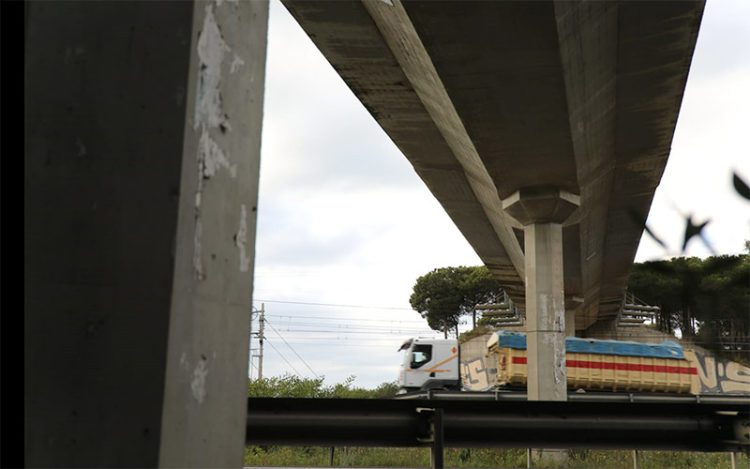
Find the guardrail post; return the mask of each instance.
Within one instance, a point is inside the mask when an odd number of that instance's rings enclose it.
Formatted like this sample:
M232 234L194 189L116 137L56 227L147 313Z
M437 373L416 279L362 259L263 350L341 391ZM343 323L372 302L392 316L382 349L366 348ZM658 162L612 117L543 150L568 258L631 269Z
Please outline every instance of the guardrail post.
M527 448L526 450L527 464L527 468L531 469L530 468L532 467L532 450L531 448Z
M432 418L432 424L431 428L433 437L432 451L431 453L432 469L443 469L444 465L443 451L444 445L443 414L443 409L434 409L434 412Z
M421 443L431 443L431 469L444 469L444 456L443 452L444 448L443 411L441 408L421 408L417 407L416 411L423 418L421 426L426 430L427 435L416 439Z

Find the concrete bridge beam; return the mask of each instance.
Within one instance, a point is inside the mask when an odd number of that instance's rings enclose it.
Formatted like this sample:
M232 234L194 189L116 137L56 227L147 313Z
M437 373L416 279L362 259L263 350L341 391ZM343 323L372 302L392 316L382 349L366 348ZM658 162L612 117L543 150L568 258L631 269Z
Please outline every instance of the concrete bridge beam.
M27 5L25 197L25 460L28 467L242 467L246 406L248 326L252 280L268 6L266 2L155 1L151 2L31 2Z

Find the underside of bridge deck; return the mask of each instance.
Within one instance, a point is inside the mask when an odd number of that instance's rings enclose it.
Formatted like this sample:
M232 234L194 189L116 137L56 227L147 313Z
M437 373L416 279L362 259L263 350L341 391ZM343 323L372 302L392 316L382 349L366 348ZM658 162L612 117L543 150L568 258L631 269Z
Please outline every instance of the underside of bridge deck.
M521 189L543 184L580 196L580 207L562 224L565 308L575 311L575 330L615 317L644 227L636 220L645 219L666 164L702 16L704 1L600 2L450 2L365 0L361 2L283 0L285 5L358 98L390 136L490 270L521 308L525 308L524 228L504 211L501 201Z

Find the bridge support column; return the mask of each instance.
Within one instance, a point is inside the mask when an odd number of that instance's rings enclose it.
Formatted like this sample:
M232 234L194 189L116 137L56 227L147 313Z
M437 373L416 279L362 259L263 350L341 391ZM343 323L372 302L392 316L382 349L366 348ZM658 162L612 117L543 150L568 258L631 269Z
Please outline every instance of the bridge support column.
M33 1L27 4L25 197L25 462L31 467L242 467L247 400L248 326L252 281L268 8L267 2L172 1L122 2Z
M565 311L565 335L567 336L574 337L576 329L575 328L575 319L576 311L570 309Z
M527 361L528 379L527 390L529 400L558 400L563 401L567 399L565 357L565 319L562 254L562 226L558 223L541 223L526 226L524 230L525 238L525 250L527 326Z
M562 223L571 215L578 205L579 199L576 195L551 187L531 187L521 189L503 201L504 210L524 226L526 295L527 353L527 391L529 400L540 400L567 401L567 386L565 362L565 300L563 278Z

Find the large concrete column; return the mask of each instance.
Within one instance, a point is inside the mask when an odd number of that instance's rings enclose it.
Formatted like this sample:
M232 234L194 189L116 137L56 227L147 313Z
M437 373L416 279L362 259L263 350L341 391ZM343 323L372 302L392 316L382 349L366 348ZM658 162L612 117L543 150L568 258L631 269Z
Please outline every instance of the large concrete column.
M246 405L248 321L252 283L268 6L264 1L38 2L29 4L26 54L25 257L25 458L29 467L242 467Z
M524 226L526 289L527 364L528 376L527 391L529 400L544 400L563 401L567 399L567 389L565 359L565 300L563 278L562 224L572 213L579 204L577 196L555 188L545 187L522 188L502 202L506 212Z

